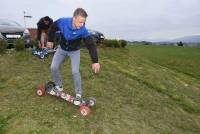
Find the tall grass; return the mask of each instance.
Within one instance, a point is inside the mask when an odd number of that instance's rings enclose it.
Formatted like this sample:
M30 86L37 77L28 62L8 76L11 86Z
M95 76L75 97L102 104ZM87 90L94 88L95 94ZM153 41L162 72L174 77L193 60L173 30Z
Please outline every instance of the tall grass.
M199 71L196 66L199 65L198 58L200 58L198 49L185 48L181 49L176 47L136 46L130 46L126 49L114 48L116 49L109 48L99 49L99 56L102 69L100 75L94 75L91 70L91 62L87 50L81 49L81 70L84 94L84 98L95 97L97 101L96 105L92 110L92 114L87 117L80 116L77 107L51 96L39 97L35 95L35 89L37 85L45 82L51 80L50 67L52 55L43 60L41 60L36 57L32 56L30 51L6 53L0 56L0 101L0 133L15 133L52 134L56 133L63 134L121 134L133 134L137 133L146 134L152 134L159 133L166 134L170 133L183 134L198 134L200 130L200 120L199 116L200 100L199 98L200 94ZM74 93L73 84L71 77L70 61L66 60L62 66L61 69L65 91L73 95ZM179 61L182 66L177 68L177 63L169 64L170 54L174 61ZM186 61L190 61L191 66L187 68L188 62ZM189 69L192 75L188 74Z

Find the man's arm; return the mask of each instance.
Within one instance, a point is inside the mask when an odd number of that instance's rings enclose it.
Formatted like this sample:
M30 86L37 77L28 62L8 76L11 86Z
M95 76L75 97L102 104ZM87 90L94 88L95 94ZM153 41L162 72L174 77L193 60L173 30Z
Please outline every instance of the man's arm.
M93 63L98 63L98 55L95 42L94 41L92 36L89 36L83 39L86 46L89 51L89 53Z
M41 37L41 27L42 23L41 25L41 19L37 24L37 40L40 41Z
M98 56L97 52L96 45L93 38L91 37L93 36L89 36L85 38L84 39L84 43L85 43L87 48L88 48L90 56L92 60L92 68L94 72L94 73L98 73L100 70L100 64L98 62Z
M50 27L48 30L48 38L47 47L49 48L53 48L54 44L53 44L55 37L56 30L57 31L59 31L59 29L57 25L57 24L56 20Z
M48 42L54 42L55 36L56 31L59 31L59 29L57 25L57 21L55 21L50 27L48 31Z
M49 25L50 27L53 23L53 19L50 18Z

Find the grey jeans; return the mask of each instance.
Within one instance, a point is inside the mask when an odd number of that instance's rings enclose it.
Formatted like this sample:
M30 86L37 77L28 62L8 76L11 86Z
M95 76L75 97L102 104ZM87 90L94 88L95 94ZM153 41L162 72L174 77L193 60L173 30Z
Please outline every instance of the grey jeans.
M62 80L60 74L60 65L64 62L65 58L66 58L70 57L71 61L71 65L73 81L74 81L75 93L78 94L82 95L81 82L81 78L79 70L80 62L80 50L72 51L67 51L63 50L59 45L53 57L53 59L51 65L51 71L53 79L57 87L58 86L62 86Z

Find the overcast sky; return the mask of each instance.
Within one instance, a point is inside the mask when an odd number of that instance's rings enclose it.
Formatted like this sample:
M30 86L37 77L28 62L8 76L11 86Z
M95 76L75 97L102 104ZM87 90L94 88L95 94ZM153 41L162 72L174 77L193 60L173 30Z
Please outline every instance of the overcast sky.
M184 36L191 35L200 35L200 0L36 0L32 1L28 0L1 0L1 7L0 18L15 20L24 26L23 11L26 11L26 15L31 15L33 18L27 18L26 23L27 27L35 27L38 20L42 17L48 15L55 20L61 17L71 17L73 12L77 7L81 7L85 9L89 15L86 24L87 28L97 30L102 32L107 38L126 39L132 40L155 39L171 39Z

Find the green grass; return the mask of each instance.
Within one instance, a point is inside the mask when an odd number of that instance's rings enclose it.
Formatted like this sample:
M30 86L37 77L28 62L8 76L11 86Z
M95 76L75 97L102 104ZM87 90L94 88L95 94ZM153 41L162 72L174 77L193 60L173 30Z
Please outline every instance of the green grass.
M35 91L37 85L45 82L51 80L50 67L52 55L44 60L40 60L32 55L30 51L18 52L9 52L0 55L0 111L0 133L17 134L25 133L30 134L52 134L56 133L71 134L151 134L159 133L166 134L198 134L200 131L200 72L198 68L200 64L200 48L173 47L153 46L130 46L125 49L117 49L109 48L99 49L99 56L102 69L100 75L93 75L90 66L90 60L86 49L81 49L81 70L84 93L84 97L95 97L97 101L97 105L92 108L92 114L88 117L83 117L80 115L77 107L51 96L40 97L36 96ZM70 94L74 94L73 86L71 78L70 61L67 59L61 69L61 71L64 83L64 87Z
M199 59L200 55L200 48L190 47L184 47L166 46L144 46L140 45L142 46L134 46L134 49L132 49L133 52L138 54L139 55L148 59L155 63L177 71L180 72L184 73L193 77L200 79L200 73L199 69L200 61Z

